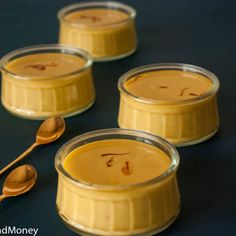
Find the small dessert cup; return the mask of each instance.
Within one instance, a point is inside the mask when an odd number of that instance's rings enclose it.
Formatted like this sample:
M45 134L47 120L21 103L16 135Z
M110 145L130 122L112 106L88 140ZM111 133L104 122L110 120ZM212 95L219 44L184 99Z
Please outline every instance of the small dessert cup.
M176 173L179 163L179 156L175 148L165 140L156 136L142 131L115 129L107 129L87 133L76 137L62 146L56 154L55 164L58 174L58 186L56 203L58 212L64 223L73 230L78 233L88 235L153 235L158 232L163 230L173 223L179 213L180 207L180 198L177 181ZM78 148L84 149L85 145L90 144L94 142L106 140L110 141L115 139L124 140L144 143L151 148L155 148L164 152L169 160L167 169L161 174L151 179L133 184L111 185L95 184L91 182L86 182L73 177L64 167L65 159ZM157 154L156 158L161 158ZM141 157L146 158L145 154ZM85 168L90 168L89 165Z
M216 94L219 88L219 82L216 76L212 73L202 68L196 66L184 64L174 64L156 64L140 67L132 70L126 73L119 79L118 86L120 93L120 104L118 120L120 128L129 128L147 131L160 136L166 139L177 146L185 146L201 142L213 136L217 131L219 127L219 119ZM184 77L189 77L195 83L201 80L206 81L211 84L207 90L200 94L190 93L191 89L183 85L182 91L177 90L182 99L173 99L166 100L166 96L165 92L169 89L167 86L158 86L154 83L148 86L158 95L162 94L164 99L157 99L139 96L133 92L129 91L129 82L136 83L140 78L144 80L150 76L142 76L146 73L153 73L152 77L158 77L160 72L166 81L174 76L179 78ZM175 94L175 87L179 86L181 80L177 85L169 84L172 89L168 96ZM183 99L184 92L190 94L186 99ZM142 87L139 92L143 93L148 88Z
M107 2L96 2L80 3L67 6L60 10L58 14L60 24L59 43L66 44L81 48L89 52L95 61L107 61L117 59L128 56L136 50L137 44L135 24L136 11L129 6L118 2Z
M93 82L91 69L92 65L92 57L86 52L76 48L60 45L37 45L16 50L8 54L1 59L2 83L2 104L9 112L17 116L30 119L44 119L48 117L60 115L66 117L74 115L82 112L89 108L95 101L95 92Z

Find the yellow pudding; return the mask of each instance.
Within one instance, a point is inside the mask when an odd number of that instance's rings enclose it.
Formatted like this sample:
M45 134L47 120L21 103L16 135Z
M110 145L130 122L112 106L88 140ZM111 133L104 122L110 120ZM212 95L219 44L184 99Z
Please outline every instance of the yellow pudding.
M199 74L187 71L173 70L164 70L160 71L155 71L143 73L127 81L124 85L127 91L136 96L146 99L150 99L162 101L177 101L181 100L190 99L201 96L212 88L212 82L206 76Z
M147 131L163 137L178 146L182 146L197 143L211 137L218 130L219 124L219 120L216 96L219 86L218 78L210 72L199 67L181 64L157 64L138 68L129 72L122 76L119 82L120 97L120 107L118 121L120 127L136 129Z
M89 233L95 235L148 235L161 231L170 225L177 217L180 207L180 199L176 176L176 170L179 163L179 159L177 151L168 143L164 140L153 135L144 132L132 130L109 129L109 130L94 131L77 137L65 144L57 153L55 163L59 175L58 184L57 199L56 201L59 214L65 223L71 228L80 233Z
M121 21L125 21L128 20L129 16L128 14L118 10L99 8L93 8L91 9L87 9L74 12L71 13L65 16L65 20L66 20L72 23L79 23L84 25L85 26L93 26L93 27L113 24Z
M66 44L81 48L89 52L93 57L97 61L117 59L128 55L132 53L136 50L137 44L134 19L136 14L135 10L130 7L120 3L114 2L97 2L81 3L68 6L62 9L58 14L60 22L60 26L59 43Z
M68 54L58 53L38 53L40 54L27 55L14 60L10 62L6 65L6 69L12 73L16 74L20 76L33 77L49 77L65 75L69 73L72 73L82 68L85 64L85 60L77 56L72 55Z
M164 173L169 167L171 162L167 154L162 150L148 144L131 140L112 139L110 140L103 140L90 143L76 149L69 154L65 161L64 166L65 170L74 178L84 182L103 185L121 185L134 184L146 181Z
M9 112L22 117L34 119L43 119L47 117L60 115L63 116L70 116L82 112L91 106L95 99L95 93L92 79L91 66L92 62L90 57L86 52L70 47L54 45L41 45L17 50L7 55L1 60L2 76L2 102L4 106Z

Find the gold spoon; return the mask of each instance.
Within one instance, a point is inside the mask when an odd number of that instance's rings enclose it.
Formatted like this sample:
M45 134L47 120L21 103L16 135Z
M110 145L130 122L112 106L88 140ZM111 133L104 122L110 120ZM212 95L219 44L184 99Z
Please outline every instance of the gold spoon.
M9 197L17 196L25 193L31 189L34 185L37 178L37 174L35 170L32 166L28 165L23 165L19 167L18 167L11 172L10 173L7 177L3 185L2 194L1 196L0 194L0 201L1 201L6 198Z
M51 117L53 118L49 118L42 123L37 132L36 136L36 140L29 148L13 161L2 169L1 171L0 169L0 175L3 173L13 165L24 158L24 157L32 151L35 147L43 144L47 144L52 142L58 139L63 133L65 129L65 123L63 118L59 117Z

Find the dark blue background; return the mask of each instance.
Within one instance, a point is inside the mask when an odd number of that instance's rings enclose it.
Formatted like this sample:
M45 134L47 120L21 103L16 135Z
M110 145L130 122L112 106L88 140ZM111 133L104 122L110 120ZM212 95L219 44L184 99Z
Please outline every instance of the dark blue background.
M146 64L162 62L176 62L194 64L205 68L216 74L219 78L221 85L219 93L219 103L221 122L220 132L208 141L197 145L178 149L181 159L178 177L182 199L182 208L181 213L176 222L160 235L236 235L236 106L236 0L131 0L125 2L135 7L138 13L137 20L137 28L139 43L138 51L134 55L117 61L94 64L94 77L97 94L96 104L90 109L82 114L66 119L67 127L65 135L58 141L48 146L41 146L20 163L32 164L38 171L38 179L36 187L29 193L17 198L7 199L0 203L0 228L5 226L30 227L39 228L38 236L71 236L75 234L64 226L57 215L55 207L55 201L57 185L57 174L54 168L54 157L56 152L61 145L76 135L89 131L102 128L117 127L117 119L119 100L119 94L117 90L117 81L120 75L132 68ZM48 43L56 43L58 35L58 23L56 15L60 8L76 1L66 0L0 0L0 57L11 50L30 45ZM34 142L34 136L40 122L21 119L8 114L0 104L0 166L7 164ZM3 174L0 178L1 187L7 174Z

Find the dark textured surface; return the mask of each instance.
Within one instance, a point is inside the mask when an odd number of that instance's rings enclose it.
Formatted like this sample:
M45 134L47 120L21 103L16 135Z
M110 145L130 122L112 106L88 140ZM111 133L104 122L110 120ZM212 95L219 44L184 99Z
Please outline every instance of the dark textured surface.
M0 203L0 226L33 227L39 228L38 236L71 236L75 234L64 226L57 215L55 207L55 202L57 183L57 175L54 169L54 156L59 147L68 140L79 134L96 129L112 127L117 127L117 120L119 97L116 84L120 75L134 67L151 63L166 62L180 62L198 65L210 70L219 77L221 84L218 98L221 118L221 125L220 130L216 136L210 140L194 146L178 149L181 157L181 162L178 174L178 178L182 199L182 208L181 213L176 222L160 235L236 235L236 107L235 96L236 80L235 76L236 62L236 0L152 0L144 1L131 0L125 2L135 7L138 12L137 25L139 48L135 54L127 58L112 62L94 64L94 76L97 93L97 99L95 105L85 113L66 119L67 127L66 133L59 141L47 146L40 147L21 162L31 164L37 169L38 179L36 187L29 193L23 196L6 200ZM56 16L57 11L63 6L75 2L68 0L10 0L6 1L0 0L0 57L12 50L29 45L57 42L58 28L58 22ZM40 122L21 119L8 114L0 104L0 166L4 166L28 147L34 140L34 136ZM6 175L2 175L0 179L1 187Z

